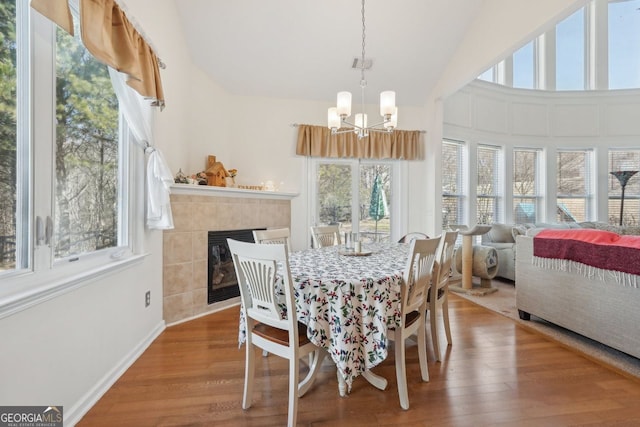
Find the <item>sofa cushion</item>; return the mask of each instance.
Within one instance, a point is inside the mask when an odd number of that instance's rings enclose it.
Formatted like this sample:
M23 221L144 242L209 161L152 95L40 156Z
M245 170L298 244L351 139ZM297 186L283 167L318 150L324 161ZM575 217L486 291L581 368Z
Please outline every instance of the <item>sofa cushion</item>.
M492 242L497 243L515 243L512 231L513 225L501 224L497 223L493 224L489 232L488 231L488 236Z
M503 243L497 242L499 243L492 242L488 244L497 250L506 249L507 249L511 250L515 248L514 243Z
M515 243L515 241L517 236L520 235L526 235L526 234L528 227L522 224L517 224L512 227L512 235Z

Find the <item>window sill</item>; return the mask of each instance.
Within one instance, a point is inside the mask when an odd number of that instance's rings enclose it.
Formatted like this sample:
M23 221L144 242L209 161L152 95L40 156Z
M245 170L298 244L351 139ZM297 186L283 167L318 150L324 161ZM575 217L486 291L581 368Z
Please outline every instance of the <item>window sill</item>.
M125 269L142 262L148 254L136 254L123 259L91 268L82 272L48 281L44 283L40 282L28 283L28 278L21 277L12 284L0 290L0 319L10 316L21 311L70 292L83 286L96 279Z

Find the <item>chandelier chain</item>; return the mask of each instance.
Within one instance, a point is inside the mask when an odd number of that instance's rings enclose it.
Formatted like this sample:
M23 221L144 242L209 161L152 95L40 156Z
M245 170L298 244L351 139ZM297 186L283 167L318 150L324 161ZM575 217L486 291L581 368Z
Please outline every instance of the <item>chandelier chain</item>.
M361 75L361 85L366 85L365 78L364 79L365 61L365 28L366 30L365 21L365 0L362 0L361 15L362 13L362 52Z

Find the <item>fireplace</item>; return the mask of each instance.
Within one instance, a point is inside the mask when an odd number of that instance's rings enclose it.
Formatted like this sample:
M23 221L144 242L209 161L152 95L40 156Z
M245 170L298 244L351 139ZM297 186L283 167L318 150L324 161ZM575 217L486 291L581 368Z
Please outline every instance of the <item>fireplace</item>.
M207 294L208 304L211 304L239 296L240 292L230 251L227 242L227 238L253 243L253 229L244 229L240 230L208 231L208 271Z

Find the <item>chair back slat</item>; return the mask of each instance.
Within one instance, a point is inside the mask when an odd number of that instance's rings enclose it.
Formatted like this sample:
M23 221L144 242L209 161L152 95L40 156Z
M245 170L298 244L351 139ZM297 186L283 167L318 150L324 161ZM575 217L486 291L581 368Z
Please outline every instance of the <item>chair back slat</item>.
M339 228L339 225L330 225L328 226L312 226L311 231L314 247L319 248L328 246L341 245L341 240Z
M437 261L434 270L434 282L436 290L441 288L448 284L453 257L454 249L458 233L457 231L449 231L442 235L438 253Z
M290 228L278 228L276 229L258 230L254 230L253 233L255 243L268 244L283 244L287 246L287 250L291 252L290 239Z
M240 289L242 303L247 316L263 323L282 329L294 331L293 323L297 322L295 313L288 313L279 306L277 283L281 282L287 308L294 305L292 282L289 269L287 250L285 244L260 244L241 242L228 238L229 247L233 257L234 265Z
M416 310L422 313L426 310L427 295L431 283L433 267L440 241L440 238L432 239L413 239L411 243L407 265L405 269L401 303L402 305L402 312L406 314Z

